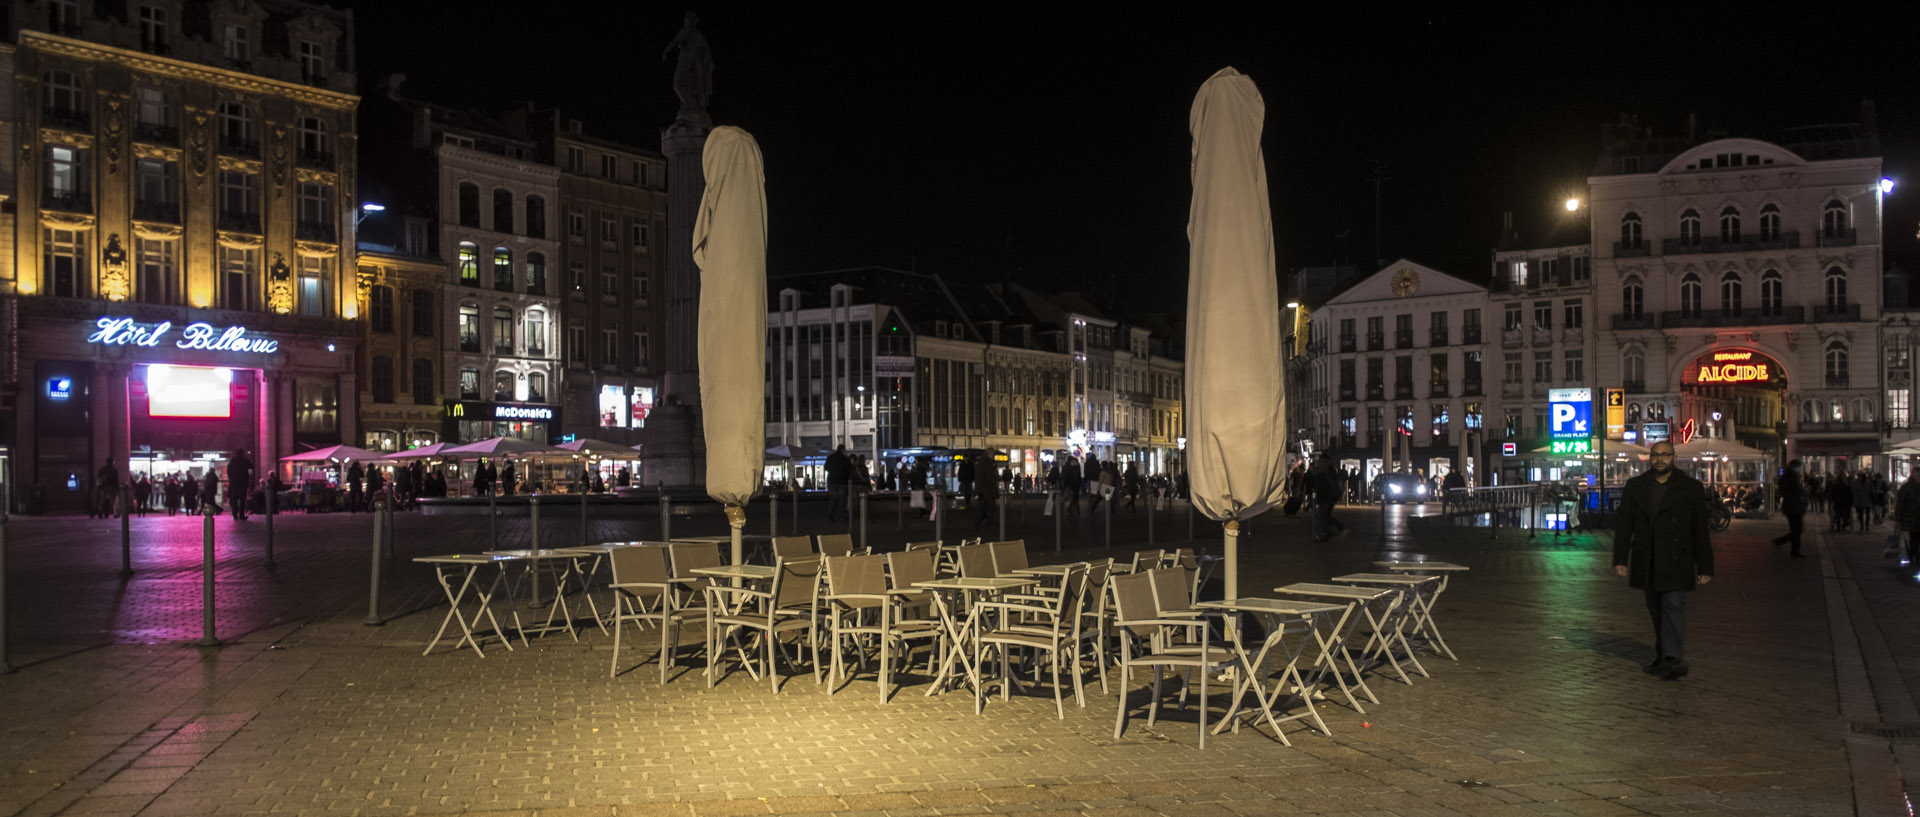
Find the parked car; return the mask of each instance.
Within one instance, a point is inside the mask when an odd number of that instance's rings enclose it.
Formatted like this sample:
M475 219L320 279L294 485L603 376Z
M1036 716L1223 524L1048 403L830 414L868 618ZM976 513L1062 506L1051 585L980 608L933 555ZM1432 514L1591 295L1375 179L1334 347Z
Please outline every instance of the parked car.
M1423 503L1432 499L1427 483L1418 474L1402 472L1383 474L1375 480L1375 499L1384 503Z

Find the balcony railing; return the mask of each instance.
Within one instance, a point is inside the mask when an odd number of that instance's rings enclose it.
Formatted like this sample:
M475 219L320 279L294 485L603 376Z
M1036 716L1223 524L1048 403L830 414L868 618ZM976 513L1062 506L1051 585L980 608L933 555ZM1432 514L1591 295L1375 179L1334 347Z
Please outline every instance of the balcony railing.
M1611 316L1611 327L1615 330L1655 329L1657 320L1653 314L1643 313L1638 315L1616 314Z
M1687 242L1677 238L1662 239L1662 254L1686 254L1800 249L1800 237L1798 231L1787 231L1772 237L1764 238L1759 235L1744 236L1732 241L1726 241L1714 236L1701 236L1697 242Z
M334 165L334 153L326 151L315 151L302 149L299 153L297 161L301 166L320 169L331 169Z
M546 295L546 286L544 278L530 280L527 287L526 294L542 296Z
M1622 386L1623 390L1626 394L1647 394L1645 381L1641 380L1629 380L1623 382Z
M1873 433L1879 431L1878 424L1872 421L1803 421L1798 424L1797 431L1801 433Z
M1651 247L1646 241L1639 241L1630 246L1622 242L1613 242L1613 254L1617 257L1643 257L1651 254Z
M1856 244L1857 230L1851 229L1832 231L1823 230L1817 234L1816 242L1819 247L1829 247L1852 246Z
M1524 337L1522 331L1518 329L1504 329L1502 332L1502 345L1506 348L1517 348L1523 345Z
M1659 326L1663 328L1714 327L1793 324L1805 322L1807 310L1800 306L1784 306L1771 311L1757 310L1744 310L1732 313L1721 311L1710 312L1666 311L1659 314ZM1616 319L1616 328L1622 328Z
M43 124L67 130L86 131L91 130L89 114L85 110L63 107L48 107L43 109Z
M260 216L256 213L240 213L224 212L219 215L218 229L228 231L254 233L260 233Z
M136 200L133 209L133 216L135 220L176 224L180 223L179 212L179 204L172 202Z
M1524 389L1524 384L1516 381L1507 381L1502 383L1501 393L1503 398L1511 399L1520 397L1523 393Z
M1414 391L1412 383L1396 383L1395 388L1395 395L1396 399L1412 399Z
M1379 400L1384 399L1385 389L1384 384L1374 383L1369 383L1366 388L1367 400Z
M134 126L134 140L143 142L167 145L179 145L180 128L173 126L141 123Z
M492 288L500 292L514 292L514 282L511 277L503 278L496 277Z
M1448 345L1449 339L1449 333L1444 330L1435 330L1430 332L1429 342L1431 347L1443 347Z
M296 237L302 240L332 243L336 241L336 232L334 226L330 223L301 220L296 223Z
M1857 304L1841 304L1839 305L1822 305L1814 307L1811 322L1850 321L1861 321L1861 306Z
M1566 345L1578 345L1582 343L1584 335L1584 331L1582 327L1567 327L1562 330L1562 342Z
M1430 397L1449 397L1449 388L1447 382L1432 383L1430 389Z
M1482 342L1481 328L1475 324L1471 326L1463 327L1463 336L1462 343L1467 345L1478 344Z
M1369 351L1377 351L1384 348L1384 333L1367 333L1367 345Z
M259 153L259 142L254 139L245 139L223 135L220 140L220 153L231 155L249 157L257 157Z
M1553 341L1553 333L1551 329L1536 327L1531 331L1531 343L1535 346L1545 346L1550 345Z
M480 351L480 343L477 337L467 336L460 339L460 350L464 352L476 353Z
M1414 337L1411 331L1405 332L1396 332L1395 338L1396 344L1396 348L1400 349L1411 348L1414 346Z
M1483 386L1481 381L1468 379L1463 382L1462 396L1481 396Z
M1849 387L1849 376L1845 374L1828 374L1825 379L1826 388L1836 388L1843 389Z
M90 193L83 191L57 190L45 190L42 199L42 206L46 208L70 212L92 212L93 206Z
M1350 385L1346 385L1339 388L1338 392L1340 401L1350 401L1355 399L1356 392L1354 387Z
M1351 335L1344 335L1339 337L1339 352L1352 352L1356 351L1356 338Z
M1531 391L1534 397L1542 397L1546 395L1550 388L1551 383L1540 381L1536 381L1531 384Z

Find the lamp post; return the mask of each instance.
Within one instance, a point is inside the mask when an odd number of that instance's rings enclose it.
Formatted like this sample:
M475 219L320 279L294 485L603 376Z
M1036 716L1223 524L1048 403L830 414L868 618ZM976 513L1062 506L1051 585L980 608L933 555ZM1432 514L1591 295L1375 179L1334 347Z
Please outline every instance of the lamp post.
M384 205L373 202L366 202L360 205L359 212L356 216L354 224L356 228L372 214L382 212L387 208Z

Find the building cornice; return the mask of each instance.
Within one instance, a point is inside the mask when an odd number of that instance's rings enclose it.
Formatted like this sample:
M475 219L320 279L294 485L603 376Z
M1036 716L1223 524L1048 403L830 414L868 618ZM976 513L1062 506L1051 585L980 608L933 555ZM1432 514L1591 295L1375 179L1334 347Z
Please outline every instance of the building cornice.
M341 110L353 110L360 100L357 95L317 88L305 85L262 77L258 75L157 56L141 52L61 37L31 30L23 30L19 32L21 46L46 53L78 59L112 63L134 70L191 81L196 81L255 93L289 98L302 103Z
M452 145L442 144L439 148L442 161L456 167L462 164L520 173L533 178L557 182L561 174L559 168L525 160L516 159Z

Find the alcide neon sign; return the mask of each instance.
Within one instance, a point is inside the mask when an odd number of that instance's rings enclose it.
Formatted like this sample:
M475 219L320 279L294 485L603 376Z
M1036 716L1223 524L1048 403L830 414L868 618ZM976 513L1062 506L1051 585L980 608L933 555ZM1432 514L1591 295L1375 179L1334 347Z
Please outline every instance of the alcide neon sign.
M275 353L279 341L256 336L248 337L246 327L230 326L220 330L207 323L192 323L181 329L181 338L173 343L179 349L192 350L229 351L262 354ZM139 324L128 318L102 317L96 320L96 330L88 337L87 342L105 345L157 347L173 327L169 321L155 324Z

